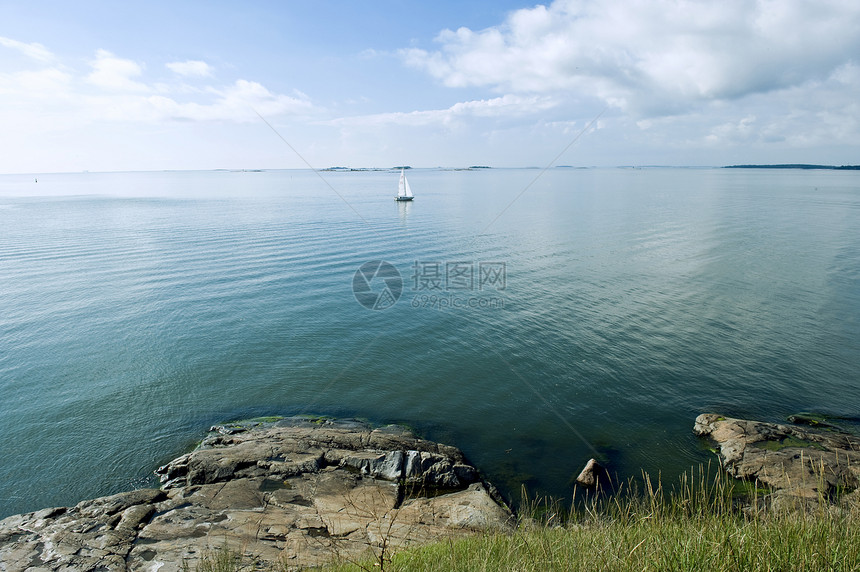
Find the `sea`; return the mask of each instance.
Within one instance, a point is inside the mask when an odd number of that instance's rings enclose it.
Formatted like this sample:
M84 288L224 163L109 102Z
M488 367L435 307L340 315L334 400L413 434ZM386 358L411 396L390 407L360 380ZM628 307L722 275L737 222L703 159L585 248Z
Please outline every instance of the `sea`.
M416 198L412 203L394 202L400 170L299 170L87 173L0 175L0 517L158 484L153 469L194 448L214 423L265 416L307 414L406 424L423 437L456 445L507 495L516 500L522 490L569 499L576 475L591 457L599 458L619 480L647 473L670 481L686 470L715 460L707 445L692 434L693 421L702 411L779 422L800 411L823 414L852 427L860 416L860 174L856 171L695 168L601 168L410 170L406 172Z

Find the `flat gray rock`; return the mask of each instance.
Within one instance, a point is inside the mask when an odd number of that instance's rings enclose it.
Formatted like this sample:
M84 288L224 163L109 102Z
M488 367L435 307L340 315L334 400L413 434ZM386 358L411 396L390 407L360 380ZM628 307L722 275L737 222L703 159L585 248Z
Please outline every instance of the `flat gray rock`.
M757 482L772 489L773 493L767 499L773 508L808 508L835 501L845 504L857 504L860 499L860 437L836 430L820 430L788 424L779 424L723 417L710 413L697 416L693 432L716 442L723 468L734 477Z
M156 470L162 481L161 489L145 489L11 517L0 521L0 572L32 570L71 571L121 570L137 571L178 570L186 563L191 571L204 558L225 547L243 556L243 564L261 567L278 562L293 570L379 551L386 545L386 550L483 531L512 529L512 516L494 490L456 448L416 438L406 428L391 426L375 429L359 421L293 419L213 427L218 434L205 439L197 449Z

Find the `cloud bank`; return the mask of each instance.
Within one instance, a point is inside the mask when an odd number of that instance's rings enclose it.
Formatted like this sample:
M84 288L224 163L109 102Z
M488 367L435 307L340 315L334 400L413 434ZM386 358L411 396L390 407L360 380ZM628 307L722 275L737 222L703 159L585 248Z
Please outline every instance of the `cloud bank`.
M0 93L3 97L5 112L0 112L4 124L14 125L28 117L28 129L52 126L78 126L101 121L153 122L176 121L216 121L239 122L259 121L254 111L270 115L311 113L314 108L307 96L297 92L291 95L274 93L258 82L241 79L228 83L215 82L214 68L205 62L196 60L164 63L165 67L180 79L147 75L148 66L144 63L121 57L103 49L97 50L92 59L76 69L69 63L61 63L57 57L41 44L28 44L0 36L0 50L8 48L26 56L34 64L17 71L0 71Z
M484 87L500 93L535 93L598 99L606 104L641 117L657 117L687 112L713 102L728 101L827 81L846 67L856 65L851 54L860 54L860 4L835 1L766 0L713 2L675 0L616 2L557 0L553 4L514 11L501 25L477 31L466 28L442 31L435 40L441 47L433 51L413 48L400 51L406 64L425 71L448 87Z

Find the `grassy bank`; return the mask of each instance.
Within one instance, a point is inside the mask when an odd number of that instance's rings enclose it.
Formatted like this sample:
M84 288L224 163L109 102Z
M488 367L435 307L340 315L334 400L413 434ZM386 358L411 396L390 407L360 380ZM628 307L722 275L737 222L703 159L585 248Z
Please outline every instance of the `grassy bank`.
M758 497L764 492L744 485L720 473L709 477L707 470L698 470L695 479L688 474L669 491L645 478L638 490L629 490L613 497L586 500L568 513L555 502L525 502L532 517L522 519L516 532L454 540L396 553L381 561L378 551L374 559L327 568L333 572L350 572L359 570L446 571L501 571L604 570L610 571L721 570L791 571L860 570L860 513L856 510L837 510L825 499L817 499L815 510L774 513L765 511Z
M385 567L390 570L429 571L467 571L630 570L733 570L784 571L857 570L860 566L860 541L856 525L845 521L792 519L761 523L722 519L680 520L667 521L642 520L638 522L610 523L575 529L567 528L521 531L509 536L487 536L434 545L397 554ZM340 566L332 569L339 571L380 569L368 561L359 565Z
M446 540L425 547L370 552L367 560L336 565L323 569L329 572L384 571L500 571L605 570L610 571L721 570L793 571L860 570L860 511L836 508L822 498L812 511L766 512L757 499L760 491L743 486L724 475L709 476L700 469L696 480L686 475L677 486L668 491L644 478L637 492L632 481L621 494L578 501L572 510L563 509L557 502L526 500L524 513L515 532ZM741 495L752 504L744 508ZM232 570L244 569L238 563Z
M548 528L441 543L396 554L385 566L385 570L434 571L461 571L636 570L660 571L673 570L736 570L785 571L860 570L860 536L856 520L825 518L782 518L766 521L719 518L688 519L684 518L654 519L645 517L636 521L594 522L578 527ZM360 563L333 567L338 572L379 569L372 560Z

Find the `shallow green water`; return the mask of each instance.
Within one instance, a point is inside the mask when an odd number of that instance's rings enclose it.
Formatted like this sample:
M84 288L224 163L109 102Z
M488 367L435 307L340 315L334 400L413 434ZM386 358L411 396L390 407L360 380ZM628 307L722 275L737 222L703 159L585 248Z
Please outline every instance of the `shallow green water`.
M430 438L455 443L501 487L516 495L520 485L559 495L570 494L570 480L590 456L602 455L619 475L679 472L709 455L691 434L693 419L702 410L776 420L805 409L856 418L860 412L860 178L853 172L695 169L552 169L535 181L539 170L410 171L416 201L408 205L393 202L398 172L324 173L285 171L254 173L204 172L88 174L0 177L0 427L0 516L64 504L147 484L153 469L192 446L213 422L258 415L310 412L408 423ZM399 300L386 310L367 310L353 295L355 272L373 259L390 262L402 279ZM368 286L381 294L385 283L378 278Z

